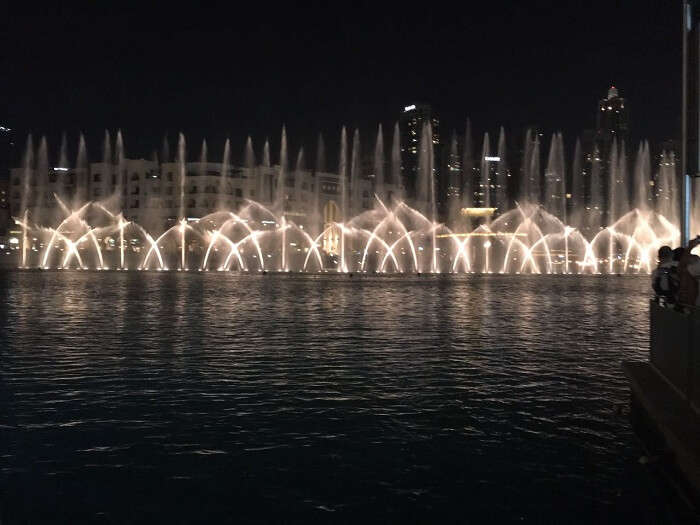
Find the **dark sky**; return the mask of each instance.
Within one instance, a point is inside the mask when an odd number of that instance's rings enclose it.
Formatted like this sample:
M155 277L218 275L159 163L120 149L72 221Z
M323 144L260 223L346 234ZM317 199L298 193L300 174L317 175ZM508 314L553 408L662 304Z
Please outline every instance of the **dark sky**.
M185 131L191 145L208 136L212 152L220 151L224 137L231 136L234 153L242 150L246 134L251 133L258 147L266 135L277 145L281 123L286 123L293 150L304 142L312 146L319 131L324 133L329 149L337 142L340 125L361 127L364 145L369 148L378 121L389 127L403 106L419 99L432 104L441 116L444 131L462 127L468 115L477 133L495 132L501 124L511 131L533 123L548 131L562 130L568 142L583 129L593 127L596 104L613 82L628 101L632 137L659 141L676 135L680 103L680 1L579 2L461 2L460 7L434 2L385 4L353 2L276 6L271 2L226 3L223 7L207 9L190 2L188 9L150 10L146 1L133 8L121 2L76 9L56 8L10 13L5 22L0 89L0 122L24 133L48 134L53 142L63 129L74 139L79 129L86 133L92 158L99 156L99 140L105 129L123 128L128 155L145 155L160 146L164 132Z

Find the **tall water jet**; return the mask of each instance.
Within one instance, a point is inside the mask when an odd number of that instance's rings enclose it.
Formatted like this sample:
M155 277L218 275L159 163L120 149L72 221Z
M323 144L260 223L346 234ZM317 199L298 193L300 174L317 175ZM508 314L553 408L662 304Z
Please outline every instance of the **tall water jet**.
M644 160L643 164L644 174L644 182L646 190L645 192L646 202L646 207L650 209L652 200L651 198L652 190L651 192L652 184L652 176L651 157L650 148L648 140L645 140Z
M478 183L476 175L472 133L470 119L466 120L461 171L461 191L460 189L462 208L471 208L475 207L475 196L478 190ZM465 215L463 226L465 232L471 229L471 218Z
M301 145L298 152L296 157L295 168L295 172L301 174L306 171L305 162L304 149Z
M390 182L397 190L396 200L403 200L403 182L401 174L401 162L400 139L400 131L398 122L396 122L394 127L391 154L391 178Z
M481 197L481 207L487 208L491 207L491 186L492 184L490 170L490 142L488 132L486 132L483 139L480 163L480 180L478 188L478 193Z
M164 134L161 150L161 161L164 163L168 163L171 161L170 152L170 147L168 138L167 134Z
M560 204L558 208L561 212L561 215L558 215L559 220L566 224L568 219L566 202L568 197L568 191L566 173L566 169L565 152L563 135L560 131L557 136L557 153L555 166L559 176L558 176L556 192L559 196Z
M429 144L428 151L430 195L429 195L431 207L431 218L432 224L431 228L432 242L432 262L431 271L438 274L440 270L437 257L438 246L437 245L437 203L436 186L434 160L434 145L432 127L431 123L427 122L427 129L429 140Z
M109 183L110 179L112 179L113 187L116 183L116 177L112 147L112 139L109 130L105 129L104 137L102 145L102 161L103 165L102 168L105 173L105 180Z
M107 165L113 165L112 149L111 142L111 138L109 130L105 130L105 132L102 149L102 162Z
M315 172L326 172L326 162L325 145L323 135L319 133L317 144L316 153Z
M22 184L20 200L20 210L22 221L22 241L21 268L27 268L28 218L28 207L30 192L32 185L31 180L34 174L34 149L32 137L30 133L27 137L26 146L22 164Z
M589 196L587 208L588 212L588 226L594 235L600 229L603 224L603 218L602 216L604 207L603 198L602 163L600 152L596 144L593 152L591 162L591 172L590 179Z
M262 159L262 163L264 167L269 168L271 167L271 163L270 146L269 141L267 138L264 143L263 150Z
M608 214L606 222L609 225L614 223L619 214L619 203L623 198L624 194L624 190L619 179L619 151L616 137L614 139L610 149L607 168L608 170L608 180L607 212Z
M509 209L508 196L508 181L509 183L506 149L506 143L505 130L501 126L499 133L497 156L495 179L495 191L493 207L497 208L499 214L504 212Z
M180 226L180 232L181 236L180 240L181 246L180 270L186 270L185 251L185 233L187 221L185 215L185 192L187 171L186 162L186 146L184 134L180 132L178 139L178 151L177 162L178 170L179 192L179 213L178 218Z
M203 139L201 147L199 160L198 173L200 177L204 177L206 175L207 171L208 153L208 149L206 139Z
M319 154L317 149L317 155L316 170L314 174L313 185L313 194L311 220L310 228L313 239L316 239L320 233L321 220L320 209L320 181L321 173L325 172L325 155L319 160ZM323 141L321 135L319 135L319 149L323 148Z
M362 209L358 204L361 200L360 186L361 172L361 162L360 139L359 131L356 127L354 131L353 136L350 175L350 199L348 207L349 215L353 215L358 211L354 208Z
M384 145L382 127L381 122L378 126L377 135L375 146L374 159L374 173L375 179L374 184L375 194L383 201L385 200L384 181L384 170L385 166L384 155Z
M339 161L339 169L338 169L340 189L341 208L340 241L340 253L339 262L337 270L340 272L348 272L345 257L345 224L347 209L346 203L347 199L346 181L347 163L347 139L345 125L341 130L341 139Z
M461 204L461 197L460 193L461 187L461 161L459 157L459 150L456 132L453 132L451 140L447 165L447 187L446 189L448 222L453 229L457 226Z
M563 142L561 134L553 134L550 145L550 149L545 176L545 199L544 204L548 212L558 217L564 222L566 222L566 198L564 166L565 166L563 146Z
M124 232L125 228L128 224L123 218L121 212L118 217L118 222L120 245L119 243L120 260L120 264L119 269L123 270L127 269L125 265L125 252L126 246L124 236Z
M541 153L541 145L539 135L535 133L530 155L530 163L528 172L529 180L529 195L527 200L531 203L542 203L542 192Z
M570 208L573 221L572 222L577 228L581 227L581 220L583 216L582 211L585 206L585 177L583 169L583 156L580 139L577 139L575 146L572 169L571 176L571 204Z
M265 174L256 164L254 148L251 136L248 136L246 141L243 158L244 167L249 177L252 177L255 181L256 185L255 190L255 198L262 201L265 197L264 190L264 180ZM230 168L226 175L227 193L230 172Z
M126 191L125 183L127 178L123 137L121 130L118 130L116 140L115 150L117 173L115 189L116 199L116 211L124 209L126 203L124 197L123 197Z
M286 209L286 201L287 197L286 193L287 161L288 155L286 129L283 124L281 136L279 169L276 190L275 207L278 209L281 217L281 227L282 233L281 237L282 247L281 253L282 257L281 264L281 271L287 271L286 248L286 233L287 227L285 215Z
M645 141L640 143L636 159L634 171L635 184L634 184L636 196L635 201L635 206L641 210L648 210L650 206L650 194L651 170L651 162L648 142Z
M302 202L303 180L304 175L305 171L305 166L304 151L303 146L299 148L296 160L294 175L294 200L297 202Z
M436 202L433 140L431 123L425 122L421 133L419 159L419 166L417 186L417 197L419 208L421 205L426 216L430 218L432 225L430 230L432 243L431 272L438 272L438 266L437 262L436 221L437 215Z
M607 208L608 214L606 219L606 223L609 227L614 224L617 217L616 212L616 205L620 194L618 186L618 150L616 137L612 144L608 166L609 173L608 176L608 204ZM609 228L608 243L609 248L608 253L608 273L614 273L614 241L612 232Z
M286 129L283 125L281 135L279 166L277 181L275 187L275 207L283 211L284 211L284 203L286 194L285 190L285 186L287 174L288 160L288 151Z
M256 161L253 143L251 136L248 136L246 142L244 154L244 166L248 169L254 169L256 165Z
M84 136L81 132L79 136L78 148L75 166L76 187L76 191L73 197L72 207L77 208L81 202L87 201L89 197L87 194L88 182L88 163L86 143Z
M680 219L678 209L677 178L676 173L674 152L663 151L660 157L657 193L657 204L658 212L666 217L674 224L678 224Z
M432 140L426 123L423 123L420 133L419 141L418 169L416 174L417 178L415 185L416 195L416 207L428 217L430 214L429 205L430 193L430 169L431 161L429 158L429 146Z
M264 191L259 195L265 200L272 202L274 202L275 196L274 180L272 175L270 172L271 164L270 147L269 140L266 138L264 143L262 155L261 185Z
M63 132L61 138L60 150L59 151L58 167L67 168L69 165L68 160L67 141L67 137L65 132Z
M523 154L521 160L519 183L517 194L519 202L529 202L530 200L531 183L530 170L531 159L533 150L532 130L528 127L525 134L523 149Z
M219 183L217 198L217 210L224 210L227 205L227 191L229 182L230 162L230 139L227 138L224 144L224 147L220 172ZM251 176L248 166L248 159L246 159L246 171L248 171L248 176ZM252 145L247 142L246 145L246 157L248 148L249 145L252 151Z
M42 135L37 152L35 162L35 179L39 188L46 188L49 181L49 170L48 147L46 137ZM42 216L42 210L45 216L49 209L50 195L46 192L37 191L35 196L35 205L36 207L34 220L38 222L45 221L53 219L54 217Z
M206 139L203 139L201 147L199 161L197 171L200 180L204 181L207 174L208 152L208 148L207 144ZM209 203L209 196L205 196L203 201L195 200L195 207L207 208L216 203ZM204 187L205 195L208 193L206 186Z
M614 209L615 213L615 217L621 217L629 207L629 187L627 163L626 144L624 140L621 140L618 150L618 160L616 178L617 185L616 196L616 203Z

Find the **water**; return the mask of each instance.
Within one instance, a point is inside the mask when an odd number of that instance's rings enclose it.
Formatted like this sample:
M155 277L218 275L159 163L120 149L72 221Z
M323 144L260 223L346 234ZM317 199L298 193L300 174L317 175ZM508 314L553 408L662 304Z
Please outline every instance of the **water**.
M660 523L670 519L654 478L637 461L642 453L625 416L615 409L628 403L628 388L619 364L626 359L645 359L648 344L647 277L484 275L423 276L263 275L166 272L7 272L0 275L0 369L1 517L46 522L358 521L385 521L610 522Z
M626 144L614 141L610 152L596 150L585 182L581 151L575 154L573 194L567 191L564 139L559 132L552 136L545 172L541 172L540 138L527 131L520 174L508 167L505 129L501 128L493 148L486 132L479 161L473 158L470 123L466 129L467 142L462 146L463 166L453 165L447 174L462 181L445 194L444 184L437 185L432 123L426 121L421 132L414 195L402 201L400 131L397 124L392 145L392 176L386 182L383 171L383 136L378 128L372 177L363 165L359 129L354 129L350 146L345 126L341 130L337 182L318 189L323 177L306 171L302 145L295 169L290 169L286 128L282 128L278 166L271 166L269 142L264 143L262 165L257 168L252 140L247 141L244 157L245 175L232 164L229 141L225 142L222 163L209 163L206 139L194 167L190 164L184 134L178 134L177 178L163 181L165 165L151 167L141 180L139 172L125 173L132 160L126 158L122 133L117 132L112 159L111 135L105 134L104 164L89 179L85 141L81 140L75 169L64 166L50 168L47 140L42 138L35 152L33 139L28 137L21 176L13 175L18 213L14 219L21 233L17 266L26 268L230 270L383 272L582 273L651 273L658 248L679 243L675 157L661 154L655 195L649 194L652 166L648 143L641 143L634 166L634 195L624 189L627 181ZM257 199L233 200L232 179L247 187L249 198L255 192ZM112 188L92 187L104 175L112 178ZM235 187L235 195L243 199L243 187ZM255 184L241 183L242 178L256 178ZM459 146L455 142L453 160L459 156ZM450 215L442 213L445 198ZM317 153L324 158L322 141ZM518 186L520 199L512 199ZM605 185L606 176L616 184ZM415 154L418 138L410 150Z

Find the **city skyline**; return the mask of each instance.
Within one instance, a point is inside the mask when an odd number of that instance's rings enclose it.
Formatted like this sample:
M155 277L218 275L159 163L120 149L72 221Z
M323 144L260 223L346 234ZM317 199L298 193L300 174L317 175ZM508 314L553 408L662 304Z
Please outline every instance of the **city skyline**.
M210 160L223 157L225 142L231 145L230 155L234 162L244 166L249 142L253 144L256 158L263 157L263 144L269 145L272 162L278 162L281 132L285 132L288 137L287 148L292 156L304 149L306 166L313 167L320 150L327 170L337 168L341 132L345 128L352 142L357 134L363 144L374 143L379 126L383 131L385 150L389 150L395 126L399 126L402 163L407 173L416 171L417 161L408 152L420 139L422 122L430 120L433 131L433 140L436 145L436 170L442 169L443 156L447 155L452 139L456 138L462 149L466 125L470 127L472 149L481 150L481 140L487 132L494 142L504 130L510 139L508 148L512 154L514 144L519 148L529 132L547 141L555 134L562 134L565 158L573 158L576 142L581 141L585 153L591 154L597 146L602 157L609 155L613 136L620 145L624 141L629 149L649 140L654 155L677 148L676 139L668 137L657 142L646 137L630 138L629 109L623 105L624 133L608 120L601 120L600 112L607 103L612 89L617 100L627 100L617 96L618 88L612 85L600 90L606 94L588 109L590 126L581 128L575 135L567 135L558 128L549 130L531 122L523 127L509 128L501 125L476 123L468 114L458 126L447 129L440 123L444 117L427 101L413 101L394 109L394 118L386 123L376 122L363 128L353 127L340 122L330 135L305 130L296 136L290 133L286 124L258 138L239 130L235 135L244 136L239 145L230 137L191 136L183 131L166 131L142 152L130 144L145 144L140 134L131 135L121 128L111 129L64 131L51 135L30 132L20 136L17 128L0 127L3 169L21 167L28 139L31 134L35 147L42 138L47 138L49 163L59 165L67 159L71 163L78 153L77 143L84 138L87 148L87 158L91 163L103 160L105 134L111 135L113 140L117 133L121 133L125 153L133 159L169 161L174 158L174 145L181 133L188 137L187 159L194 162L200 158L202 145L206 144ZM362 150L363 160L374 152L371 148ZM411 124L408 119L418 114L418 120ZM420 112L427 112L428 118L423 119ZM0 173L0 178L7 177L7 173ZM493 144L494 151L499 144Z
M48 197L54 193L75 203L106 199L118 185L113 174L111 188L105 186L107 179L121 161L136 166L141 178L164 178L172 166L184 161L191 177L212 169L218 174L236 168L249 174L242 178L256 179L260 169L276 179L280 162L290 177L312 176L304 185L312 187L315 173L332 175L338 179L342 169L347 181L364 180L363 209L370 208L367 197L388 187L389 198L401 198L411 202L427 202L430 188L418 184L427 154L423 134L430 133L430 162L434 176L436 215L443 221L451 220L460 206L495 207L500 213L514 206L517 201L540 202L558 215L595 201L605 215L609 210L612 189L618 194L618 212L627 206L627 201L638 201L640 182L652 185L647 198L655 201L659 196L658 182L669 185L664 166L675 168L673 144L664 144L652 152L647 142L640 143L637 158L633 160L636 145L625 143L629 113L617 87L611 86L597 105L596 129L585 132L576 139L576 151L567 151L561 133L546 135L530 127L524 137L508 134L502 126L497 134L474 135L469 119L461 134L454 131L450 137L441 136L440 117L427 103L410 104L401 108L394 128L384 131L380 125L374 137L361 139L359 130L342 130L341 150L347 148L340 166L327 158L334 141L320 137L315 149L289 149L287 132L282 130L283 147L256 144L249 138L242 156L236 155L230 141L226 141L223 157L211 152L210 143L192 144L181 135L176 144L170 145L166 137L159 153L154 151L150 159L140 159L129 154L121 131L113 136L106 130L99 154L90 154L83 135L71 145L63 135L59 148L38 137L26 145L22 162L14 165L10 193L11 213L18 217L24 180L28 176L41 186L55 180L60 185L43 191ZM235 190L245 192L245 197L270 202L275 200L271 181ZM212 197L195 215L202 215L218 206L219 197ZM638 171L644 158L649 166L642 177L627 175L627 171ZM104 179L84 179L91 173L108 172ZM171 201L157 204L157 208L178 209ZM351 192L348 196L353 206L361 197ZM296 183L291 183L291 193L299 193ZM611 177L617 186L625 189L610 188ZM133 207L125 198L122 207ZM41 175L48 168L54 175ZM57 207L46 202L44 208Z

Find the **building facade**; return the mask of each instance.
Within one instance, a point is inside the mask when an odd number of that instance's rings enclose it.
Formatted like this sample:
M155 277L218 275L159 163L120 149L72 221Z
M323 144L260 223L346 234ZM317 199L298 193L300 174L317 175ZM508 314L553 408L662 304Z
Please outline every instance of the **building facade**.
M342 221L374 207L374 180L365 177L358 179L359 188L352 188L335 173L306 170L294 170L284 177L284 190L278 193L280 166L245 168L228 166L225 173L223 164L210 162L160 163L143 159L124 159L120 165L102 162L92 163L81 169L62 166L50 167L43 173L22 168L12 168L8 189L11 214L19 220L25 209L32 224L54 227L66 216L68 209L74 210L91 201L114 213L122 213L124 219L138 224L151 232L164 231L183 218L193 222L216 211L227 210L235 213L252 201L274 210L276 214L310 231ZM333 239L323 240L325 249L333 251ZM398 192L392 185L386 185L385 192ZM359 197L351 203L352 192ZM343 187L347 198L342 198Z
M417 185L420 166L420 154L422 133L425 125L430 124L432 133L432 142L435 159L441 159L440 121L429 104L412 104L404 107L399 120L401 139L401 174L406 195L410 199L415 199L417 195ZM440 181L440 163L434 162L435 181Z

